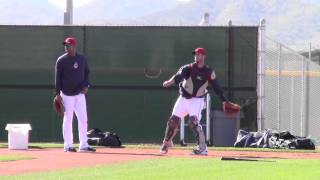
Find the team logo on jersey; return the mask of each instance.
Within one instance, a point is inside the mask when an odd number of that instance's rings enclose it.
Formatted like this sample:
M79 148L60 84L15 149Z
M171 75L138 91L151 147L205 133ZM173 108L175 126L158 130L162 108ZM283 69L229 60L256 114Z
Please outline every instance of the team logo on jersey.
M79 66L77 62L75 62L73 66L75 70L76 69L79 67Z
M197 76L196 79L201 80L202 80L202 77L201 76Z

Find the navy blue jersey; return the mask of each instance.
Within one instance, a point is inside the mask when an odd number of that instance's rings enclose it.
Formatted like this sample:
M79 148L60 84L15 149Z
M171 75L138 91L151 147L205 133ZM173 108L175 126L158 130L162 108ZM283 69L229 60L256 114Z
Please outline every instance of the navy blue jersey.
M82 91L84 87L88 87L89 85L89 68L86 60L83 55L77 54L74 57L69 55L65 53L57 59L55 69L55 87L57 95L61 90L65 95L69 95L69 96L78 94Z
M211 84L215 92L220 98L223 101L227 101L226 97L225 97L217 79L214 71L206 65L201 68L198 67L196 63L193 63L182 66L179 70L174 76L175 84L179 85L179 91L182 96L186 98L199 97L204 97L204 96L207 92L207 88L209 84Z

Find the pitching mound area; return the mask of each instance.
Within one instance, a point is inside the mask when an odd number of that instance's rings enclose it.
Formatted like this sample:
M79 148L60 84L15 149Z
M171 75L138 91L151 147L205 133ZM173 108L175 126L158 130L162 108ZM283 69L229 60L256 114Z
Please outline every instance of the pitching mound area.
M29 160L23 160L4 162L0 162L0 175L10 175L27 173L32 172L40 172L66 169L70 168L85 167L128 162L129 161L135 161L154 158L175 157L185 157L208 158L234 157L237 158L285 158L302 159L300 158L309 159L320 159L320 153L316 153L312 151L310 153L294 152L265 152L243 151L222 151L210 150L208 156L196 156L191 154L190 150L183 150L173 149L169 151L167 155L160 154L158 149L146 149L124 148L97 148L97 152L93 153L84 153L76 152L78 153L63 152L62 148L31 149L27 150L10 150L6 148L0 148L0 155L21 155L36 158Z

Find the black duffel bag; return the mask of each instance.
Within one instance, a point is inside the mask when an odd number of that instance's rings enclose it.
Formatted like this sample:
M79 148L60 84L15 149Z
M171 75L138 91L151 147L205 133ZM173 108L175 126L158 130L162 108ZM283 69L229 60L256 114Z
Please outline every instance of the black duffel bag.
M87 132L88 142L88 144L94 146L107 146L118 147L122 145L122 143L119 137L116 133L106 132L103 133L100 129L96 128L93 129Z

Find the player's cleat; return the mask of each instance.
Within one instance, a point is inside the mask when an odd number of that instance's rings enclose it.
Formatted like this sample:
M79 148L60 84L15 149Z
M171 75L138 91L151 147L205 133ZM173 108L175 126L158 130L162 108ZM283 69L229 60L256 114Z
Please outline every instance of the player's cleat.
M162 154L166 154L168 151L168 146L166 144L162 144L162 146L160 148L160 153Z
M75 148L71 147L67 148L66 149L65 147L64 152L77 152Z
M208 149L206 145L205 147L201 148L198 147L193 150L192 153L195 155L208 155Z
M96 152L96 149L91 147L87 147L87 148L80 149L79 152Z
M165 154L167 153L169 148L172 147L173 147L173 142L171 141L163 141L162 145L160 149L160 153Z

